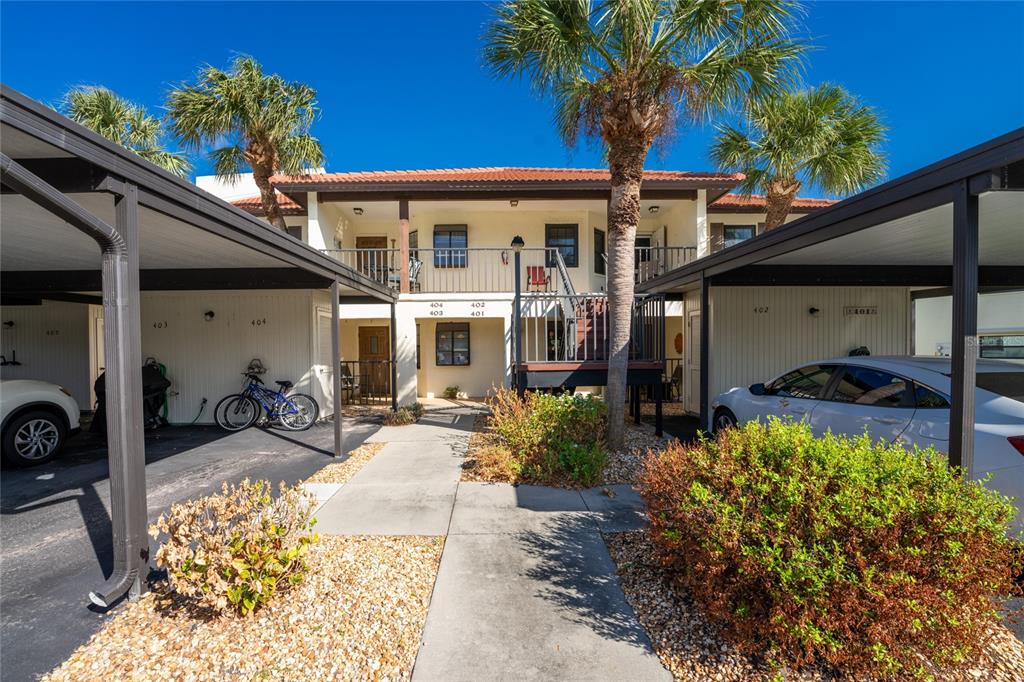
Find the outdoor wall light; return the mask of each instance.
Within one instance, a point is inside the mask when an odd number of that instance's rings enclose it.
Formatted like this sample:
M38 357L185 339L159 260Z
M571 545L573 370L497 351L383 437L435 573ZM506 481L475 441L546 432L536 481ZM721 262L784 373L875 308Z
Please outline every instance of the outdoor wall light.
M816 316L820 311L820 309L816 307L811 307L808 309L808 313L812 316Z
M656 214L660 211L660 206L656 205L651 205L648 210L652 214Z
M3 321L3 326L7 328L13 328L15 324L13 320L9 320L4 322Z
M204 313L204 318L206 321L210 321L214 319L215 315L214 311L210 310L209 310Z
M353 213L358 216L364 215L363 214L364 210L360 207L356 207L354 208L353 209Z
M525 242L521 236L517 235L512 239L511 246L514 252L519 253L525 247Z
M519 202L518 201L517 199L513 199L509 201L511 207L517 207Z

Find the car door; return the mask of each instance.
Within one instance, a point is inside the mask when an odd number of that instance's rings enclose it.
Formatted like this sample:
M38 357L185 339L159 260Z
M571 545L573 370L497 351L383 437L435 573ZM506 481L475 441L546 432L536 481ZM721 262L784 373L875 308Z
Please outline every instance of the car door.
M829 430L836 434L855 436L868 432L873 441L882 440L889 442L896 440L907 428L914 416L913 383L909 380L884 370L858 365L847 365L838 370L839 374L814 412L811 423L815 433L822 434Z
M825 388L829 384L832 373L835 369L835 365L809 365L787 373L766 386L765 395L753 397L752 406L762 421L769 415L775 415L784 419L801 420L809 420L816 407Z

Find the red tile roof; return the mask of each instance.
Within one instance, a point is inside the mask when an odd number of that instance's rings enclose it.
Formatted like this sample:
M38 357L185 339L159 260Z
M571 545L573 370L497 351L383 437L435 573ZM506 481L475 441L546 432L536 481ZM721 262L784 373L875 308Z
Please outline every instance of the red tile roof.
M498 183L561 182L606 182L610 180L609 170L603 169L539 168L505 167L486 167L480 168L434 169L427 170L377 171L314 174L294 176L276 175L271 178L272 183L291 186L300 185L375 183L419 183L446 182ZM744 179L743 174L647 170L644 175L645 181L686 182L711 185L734 184Z
M722 209L766 209L766 198L761 195L754 195L746 196L734 194L726 194L709 205L709 210ZM808 198L796 198L792 204L791 211L807 212L835 204L839 200Z
M254 215L261 216L263 215L262 201L260 196L253 196L231 201L232 204ZM305 210L302 206L286 195L278 192L277 197L278 204L281 210L284 215L301 215L305 214Z

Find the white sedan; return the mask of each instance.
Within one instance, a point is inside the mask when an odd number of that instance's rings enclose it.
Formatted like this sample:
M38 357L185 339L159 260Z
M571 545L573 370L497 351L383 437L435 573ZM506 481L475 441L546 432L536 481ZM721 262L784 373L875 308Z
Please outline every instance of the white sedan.
M16 466L28 466L40 464L50 460L58 455L68 437L79 431L80 412L78 404L67 389L48 382L32 380L4 380L0 385L0 437L2 441L2 454L5 461Z
M785 373L769 383L730 389L712 402L713 428L717 430L752 420L763 420L769 415L808 421L817 436L829 430L836 434L861 435L866 429L873 439L932 447L948 453L950 416L951 362L948 358L860 356L839 358L812 363ZM978 360L976 381L975 446L972 479L992 475L988 487L1024 502L1024 365L995 360ZM1018 511L1018 525L1024 519Z

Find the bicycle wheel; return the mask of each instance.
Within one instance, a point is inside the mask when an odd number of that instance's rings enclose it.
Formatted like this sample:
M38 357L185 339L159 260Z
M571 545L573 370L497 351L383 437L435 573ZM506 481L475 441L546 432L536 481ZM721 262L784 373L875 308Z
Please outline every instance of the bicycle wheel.
M259 415L259 406L251 397L239 394L224 397L217 405L214 412L215 420L218 426L229 431L239 431L249 427L254 423Z
M279 421L286 430L299 431L309 429L318 418L319 408L315 400L310 396L303 394L294 394L287 397L279 407Z

